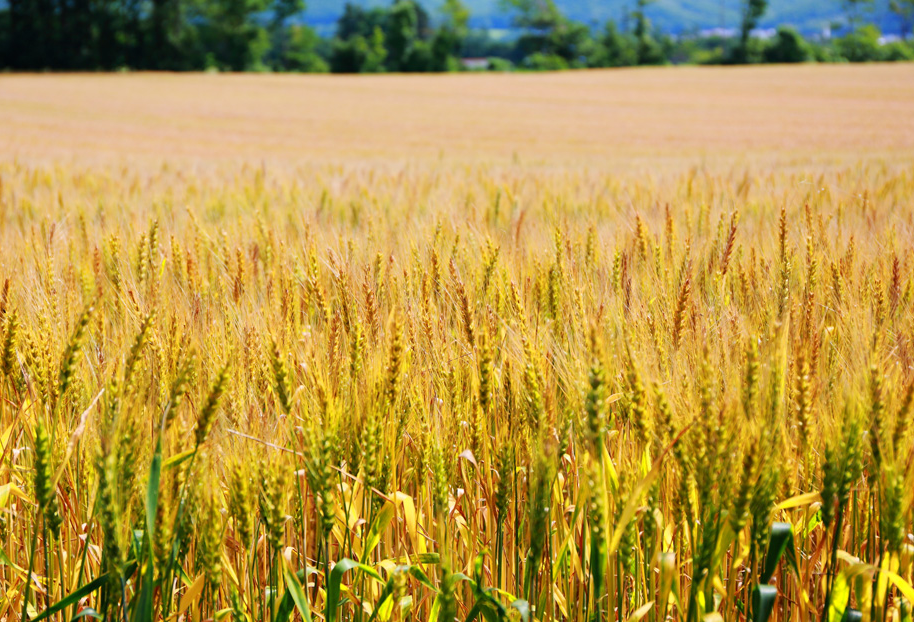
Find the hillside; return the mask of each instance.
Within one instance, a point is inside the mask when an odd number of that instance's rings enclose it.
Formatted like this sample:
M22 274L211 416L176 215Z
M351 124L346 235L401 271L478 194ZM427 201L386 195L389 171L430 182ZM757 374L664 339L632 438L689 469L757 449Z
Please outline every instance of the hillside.
M675 33L722 27L735 27L738 22L741 3L737 0L657 0L647 8L651 20L659 28L667 32ZM832 22L844 20L843 3L838 0L770 0L769 10L762 21L762 28L771 28L781 24L789 24L806 33L820 32ZM570 18L587 23L601 24L610 19L623 22L634 1L608 2L600 0L557 0L557 4ZM499 0L464 0L472 12L474 24L478 27L506 27L510 25L510 16L503 9ZM343 2L339 0L308 0L307 20L318 25L334 21L342 11ZM898 19L888 10L888 0L878 0L865 17L880 26L884 32L896 33L899 28ZM352 0L358 4L366 6L387 4L387 0ZM441 3L437 0L427 0L423 3L431 9Z

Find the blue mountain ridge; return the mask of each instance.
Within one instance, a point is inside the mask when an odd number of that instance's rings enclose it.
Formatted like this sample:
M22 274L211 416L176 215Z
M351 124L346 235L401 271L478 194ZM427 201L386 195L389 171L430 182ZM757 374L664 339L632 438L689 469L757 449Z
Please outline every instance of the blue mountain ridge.
M653 25L665 32L676 34L719 28L734 28L738 26L742 4L741 0L656 0L648 5L647 13ZM789 25L806 34L822 33L829 26L846 22L845 3L840 0L770 0L768 9L760 24L760 29L773 28L779 25ZM612 18L623 27L635 4L634 0L620 0L612 2L597 0L556 0L557 7L571 19L599 27ZM500 0L464 0L472 15L471 25L480 28L511 28L511 15ZM316 25L327 25L335 21L342 13L344 2L340 0L308 0L304 21ZM886 33L898 33L901 25L899 20L889 9L889 0L876 0L871 8L862 13L862 18L877 25ZM390 5L390 0L351 0L364 7ZM441 0L419 0L433 14L441 4Z

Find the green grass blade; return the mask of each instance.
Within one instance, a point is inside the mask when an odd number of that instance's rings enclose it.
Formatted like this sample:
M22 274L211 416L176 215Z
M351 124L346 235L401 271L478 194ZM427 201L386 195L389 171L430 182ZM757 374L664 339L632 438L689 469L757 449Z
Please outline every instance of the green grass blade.
M348 558L344 558L337 563L333 568L331 572L327 588L327 597L325 615L326 622L335 622L337 610L340 603L340 594L342 578L345 573L352 569L357 569L361 570L380 583L385 583L382 577L371 567Z
M61 600L55 603L31 621L32 622L39 622L77 603L83 598L103 586L109 579L110 573L105 573Z
M153 593L155 577L153 548L162 463L161 438L156 443L156 448L151 464L146 499L146 528L144 536L144 548L146 553L145 568L139 599L133 612L133 618L135 622L153 622L154 616L154 610Z
M794 546L793 532L791 524L780 522L776 522L772 524L768 550L764 564L764 570L760 577L760 583L765 584L769 583L771 578L776 570L779 562L786 551ZM793 564L797 564L793 555Z
M366 538L365 543L361 557L363 559L368 559L371 553L380 541L381 536L396 514L396 507L392 502L387 502L380 510Z
M285 567L283 572L287 590L286 594L290 597L295 606L301 614L304 622L311 622L310 610L304 590L297 576ZM285 622L277 617L276 622Z
M773 586L765 584L759 584L753 589L752 596L752 622L767 622L771 615L777 596L777 588Z

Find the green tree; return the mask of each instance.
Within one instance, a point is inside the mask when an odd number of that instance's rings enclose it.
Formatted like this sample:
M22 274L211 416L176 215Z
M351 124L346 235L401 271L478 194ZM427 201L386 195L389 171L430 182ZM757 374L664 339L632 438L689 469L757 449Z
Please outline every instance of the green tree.
M376 26L368 38L360 34L355 34L347 39L335 38L333 42L330 63L330 69L335 73L379 73L384 71L384 62L387 54L384 44L384 35L380 26Z
M839 55L850 62L869 62L881 60L882 52L879 40L881 33L875 25L866 24L839 38L835 42L835 48Z
M51 65L51 52L54 35L57 25L54 19L53 3L49 0L9 0L8 17L10 32L8 39L8 65L15 69L40 69Z
M287 28L287 43L284 55L281 59L281 66L286 70L310 73L326 73L329 69L328 63L316 52L320 40L314 29L304 25L293 25Z
M219 68L234 71L257 69L261 68L263 58L269 47L269 37L265 29L255 17L269 8L268 0L207 0L203 8L206 21L203 30L203 38L209 64L213 64Z
M517 27L537 31L548 31L554 27L564 18L553 0L502 0L503 7L516 13L513 22Z
M461 0L445 0L441 8L441 12L444 18L443 22L435 33L430 48L430 70L435 71L446 71L458 66L456 59L460 54L468 33L469 11Z
M617 67L632 66L638 64L638 58L637 43L630 34L621 32L614 21L610 20L606 24L603 35L600 40L601 48L596 66L607 67Z
M639 65L654 65L663 64L666 60L661 48L651 35L651 29L650 22L646 14L646 7L655 0L636 0L636 8L633 13L633 17L635 21L635 27L634 34L637 41L637 60Z
M584 67L593 65L598 57L599 47L593 40L589 28L582 24L572 21L561 13L553 0L506 0L505 4L515 12L514 24L526 31L518 40L517 48L527 67L550 70L569 67Z
M292 32L288 22L292 18L305 10L304 0L273 0L271 6L272 18L269 25L270 49L266 57L267 63L275 70L285 69L290 50Z
M347 40L356 35L361 35L367 39L371 37L376 27L383 27L387 16L385 9L377 7L367 11L358 5L348 2L344 6L343 13L337 23L336 39Z
M366 10L352 3L346 3L341 17L337 22L337 33L331 44L330 59L330 70L336 73L374 73L384 71L384 65L387 55L384 30L388 25L388 12L380 7Z
M201 69L203 64L202 53L199 45L197 25L204 17L204 8L199 0L153 0L149 20L149 33L143 56L143 66L151 69L174 70Z
M386 66L391 71L406 71L409 67L409 61L419 37L419 19L415 4L408 0L399 0L391 7L387 20L387 28L385 32L385 40L387 52Z
M429 55L428 70L438 72L449 71L458 67L456 56L459 52L460 46L460 40L452 30L445 27L440 27L436 33L429 47Z
M749 43L751 31L756 28L761 18L767 10L768 0L744 0L742 10L742 15L740 29L740 39L734 51L734 62L744 64L750 62Z
M806 42L798 32L791 28L785 27L778 27L776 36L770 40L764 51L764 60L769 63L797 63L806 62L812 59L812 52Z

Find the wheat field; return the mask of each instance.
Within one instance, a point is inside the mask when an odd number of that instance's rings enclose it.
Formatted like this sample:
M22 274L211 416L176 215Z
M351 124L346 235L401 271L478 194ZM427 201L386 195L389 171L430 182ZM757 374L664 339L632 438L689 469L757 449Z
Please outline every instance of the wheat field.
M262 621L523 620L903 622L912 619L914 344L914 65L576 71L553 75L383 77L102 75L0 77L0 620Z

